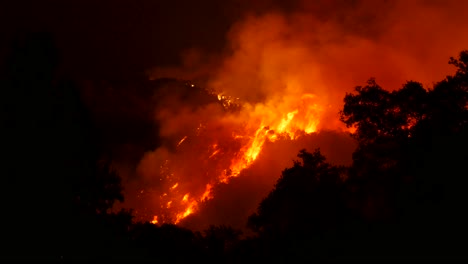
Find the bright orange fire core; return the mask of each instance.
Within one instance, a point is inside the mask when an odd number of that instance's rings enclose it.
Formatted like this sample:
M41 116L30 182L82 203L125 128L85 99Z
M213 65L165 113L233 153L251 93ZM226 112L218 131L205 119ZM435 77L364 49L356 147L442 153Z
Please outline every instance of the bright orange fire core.
M291 97L286 100L280 100L274 103L258 105L254 107L247 106L249 114L248 122L243 121L240 129L236 129L232 134L232 141L239 143L239 148L234 151L228 153L217 143L212 144L206 158L213 159L217 157L230 159L228 166L209 182L205 186L204 191L198 193L181 190L183 182L173 182L168 189L159 196L161 215L154 215L152 223L157 224L166 222L177 224L190 215L194 213L199 209L200 203L213 198L213 187L220 183L228 183L231 178L239 176L242 171L250 166L259 156L266 141L273 142L280 138L296 139L302 135L315 132L319 123L322 108L317 104L315 94L304 94L298 97ZM177 147L183 147L184 143L191 140L189 136L184 136L179 140ZM218 95L218 99L226 105L232 102L223 95ZM162 171L165 166L161 166Z

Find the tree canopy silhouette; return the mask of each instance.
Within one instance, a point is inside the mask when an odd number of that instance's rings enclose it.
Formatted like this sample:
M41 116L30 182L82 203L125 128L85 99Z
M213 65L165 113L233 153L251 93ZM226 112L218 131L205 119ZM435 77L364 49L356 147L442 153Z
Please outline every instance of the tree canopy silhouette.
M108 162L100 163L101 155L94 137L93 125L90 121L89 115L82 102L78 86L60 71L60 60L59 51L55 48L52 36L41 31L20 35L13 45L1 77L1 87L3 94L1 101L2 153L2 166L3 186L2 198L4 209L8 214L3 217L2 224L5 256L39 256L60 257L72 251L80 252L76 245L85 245L92 240L79 233L85 230L98 230L89 225L92 221L83 219L99 214L107 213L116 200L124 200L121 191L120 177L110 170Z
M463 155L468 146L467 122L468 118L467 76L468 52L462 51L457 59L451 58L449 63L457 67L456 73L435 84L429 89L414 81L408 81L399 89L392 91L385 90L378 85L375 79L370 79L365 86L360 86L345 96L341 119L347 126L356 129L351 134L359 144L353 155L353 163L347 168L336 167L325 162L325 158L317 151L310 153L302 150L299 155L303 162L295 161L293 167L285 170L272 191L259 205L258 212L249 218L248 224L258 234L256 251L277 259L288 255L305 256L330 260L337 258L361 258L365 257L390 258L466 257L460 239L468 234L466 225L467 217L462 213L468 198L465 189L467 184L466 169L467 155Z
M303 256L318 254L318 252L311 253L310 250L315 247L324 250L335 239L334 235L346 214L345 205L342 198L345 168L332 165L326 162L325 158L317 148L312 154L302 149L298 155L301 161L294 161L294 165L290 168L285 169L270 193L260 204L257 213L249 217L248 225L259 234L269 244L271 253L275 254L275 248L280 252L291 250L296 251L298 246L294 241L299 241L310 244L300 251L294 253Z
M409 81L401 89L390 92L381 89L372 78L365 87L357 87L354 93L346 95L341 118L346 125L355 127L356 131L351 135L358 140L359 145L353 156L353 163L349 171L348 184L353 186L356 190L354 198L360 206L360 211L369 220L391 223L391 228L407 238L402 244L417 245L412 254L450 254L461 253L459 246L453 238L466 233L466 227L460 223L467 219L460 214L468 198L463 189L467 182L462 172L466 172L466 155L459 155L465 152L468 142L467 125L467 107L468 103L466 79L467 51L462 51L457 59L451 58L450 63L457 67L457 73L437 83L430 89L424 89L420 83Z

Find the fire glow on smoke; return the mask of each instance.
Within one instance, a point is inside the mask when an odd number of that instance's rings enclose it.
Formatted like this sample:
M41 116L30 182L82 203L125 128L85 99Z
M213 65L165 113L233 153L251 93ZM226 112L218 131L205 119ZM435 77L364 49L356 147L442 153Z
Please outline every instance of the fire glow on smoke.
M172 91L163 94L155 112L156 118L161 126L160 137L171 142L145 154L138 163L138 172L142 179L138 188L152 186L144 191L142 207L152 213L144 216L154 223L180 223L202 208L204 201L213 199L217 185L229 182L257 160L268 141L280 143L282 139L298 139L305 135L324 130L343 130L338 117L344 95L355 85L363 84L369 77L375 77L380 85L389 89L397 88L407 80L413 79L426 84L442 78L451 71L449 66L443 66L447 58L466 48L467 38L459 25L466 22L465 15L454 11L461 10L460 1L445 5L436 1L394 1L380 9L383 2L373 1L359 1L351 5L335 6L329 1L323 1L323 5L310 1L301 1L301 6L291 13L271 12L257 16L249 16L233 25L227 37L227 53L212 61L202 52L189 55L181 67L154 69L150 78L175 77L200 83L214 91L209 102L193 93L189 96ZM316 13L328 6L323 12L342 11L346 19L339 18L322 20ZM188 83L186 88L199 89L196 84ZM427 36L433 36L429 46Z
M322 109L317 103L316 96L312 94L304 94L295 100L281 101L271 107L264 105L257 105L253 108L247 104L242 105L240 110L224 115L222 122L227 122L232 130L229 138L225 138L226 133L216 133L218 127L208 123L200 123L181 138L176 145L177 156L194 155L203 163L207 165L204 168L208 181L194 185L189 182L181 182L176 174L181 173L171 159L167 159L160 165L158 175L163 180L166 187L158 197L159 209L151 222L155 224L162 223L173 223L177 224L183 219L197 211L201 203L213 198L212 191L213 187L220 183L228 183L231 178L236 177L253 163L261 152L265 141L273 142L282 137L293 139L316 131ZM218 93L217 97L221 106L227 109L234 104L239 104L226 96ZM242 120L239 116L245 108L250 110L250 118ZM193 175L198 175L200 171L192 171ZM210 144L203 143L211 140Z

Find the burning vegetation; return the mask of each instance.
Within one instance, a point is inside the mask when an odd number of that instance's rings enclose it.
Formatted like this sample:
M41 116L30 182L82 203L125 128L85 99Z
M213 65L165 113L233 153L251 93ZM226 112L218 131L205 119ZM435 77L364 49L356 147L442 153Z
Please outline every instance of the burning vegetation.
M184 219L198 210L200 205L213 197L213 187L221 183L227 184L230 179L239 176L242 171L251 166L261 152L266 142L274 142L279 139L287 139L294 140L317 131L323 110L314 94L304 94L296 98L273 103L252 105L244 102L239 98L233 98L222 93L216 93L200 87L189 82L176 82L161 89L161 93L168 92L163 97L166 104L156 112L157 118L167 124L173 124L172 131L166 131L168 136L172 136L172 146L163 147L147 154L140 164L140 169L145 176L158 180L159 188L151 190L143 189L139 195L145 199L153 199L156 207L149 210L154 213L152 220L153 224L172 223L178 224ZM184 108L180 108L183 100L180 96L192 93L205 97L205 104L198 104L191 108L184 104ZM173 91L178 87L180 93ZM189 120L188 123L181 120Z
M177 68L156 68L149 71L150 79L158 80L166 76L194 81L166 83L154 94L153 120L160 125L159 136L163 144L142 155L136 172L143 180L134 187L134 192L144 191L136 202L137 212L142 218L157 223L173 223L181 225L215 197L218 186L229 183L253 165L262 153L265 144L288 140L292 147L295 141L301 141L317 132L333 130L341 133L354 132L354 127L346 128L339 118L342 100L349 83L360 83L368 78L369 71L387 87L396 87L410 77L405 69L419 60L415 56L406 56L413 52L411 47L393 39L400 35L412 37L399 23L375 24L388 34L373 34L359 28L369 22L362 18L368 16L371 21L380 22L368 8L342 7L352 11L357 21L347 21L350 25L345 25L339 20L328 20L308 14L313 6L303 2L304 12L298 11L289 13L267 12L260 15L248 15L233 25L227 35L226 52L214 59L200 51L192 50L183 56L184 65ZM423 80L425 85L434 78L431 73L441 74L446 68L434 68L435 62L424 71L418 71L415 77ZM403 8L399 3L386 6L391 14ZM420 18L420 14L404 14L404 19L412 21ZM458 51L462 47L455 43L447 44L446 50ZM422 44L422 54L432 54L431 47ZM436 4L422 7L429 12L435 12ZM446 9L436 13L437 18L445 16ZM270 177L274 179L281 171L272 171ZM293 158L283 156L272 161ZM273 179L264 182L273 185ZM426 60L436 60L430 55ZM427 27L420 27L426 33ZM353 144L349 145L343 148L352 148ZM253 177L261 177L252 172Z

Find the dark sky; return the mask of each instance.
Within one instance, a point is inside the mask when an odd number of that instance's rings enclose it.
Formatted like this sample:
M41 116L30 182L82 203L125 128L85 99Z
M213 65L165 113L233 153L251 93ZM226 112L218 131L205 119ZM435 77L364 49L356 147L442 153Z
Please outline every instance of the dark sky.
M334 16L355 6L358 1L337 0L332 3L323 0L309 1L293 0L289 1L273 0L258 0L254 1L244 0L203 0L199 1L185 0L101 0L97 1L85 0L68 0L64 1L54 0L9 0L0 2L0 23L2 50L10 43L12 36L31 31L43 31L52 33L63 56L63 60L70 72L84 76L90 76L102 78L118 78L142 72L150 68L175 65L179 64L181 52L189 48L214 53L222 50L226 42L226 34L234 23L241 20L246 13L262 13L277 9L287 12L301 6L314 6L310 11L327 19L332 14ZM346 20L347 15L339 15L348 25L355 22ZM372 28L372 23L365 23L367 28Z
M225 3L225 1L207 0L201 1L179 0L164 1L158 0L139 0L135 1L113 0L101 0L97 1L81 0L54 1L50 0L38 1L14 1L1 1L0 8L0 25L2 33L2 45L8 43L12 36L30 31L43 31L52 33L63 55L63 61L76 73L96 76L117 77L143 71L150 67L167 65L177 63L180 51L190 47L197 47L202 49L217 50L223 47L224 37L232 21L239 13L235 3Z
M189 48L215 53L225 48L226 34L236 21L240 21L247 12L265 13L279 8L283 13L290 11L312 13L321 20L332 20L346 27L346 31L377 36L386 23L398 23L405 12L412 12L420 23L431 17L418 18L422 6L438 5L442 11L446 10L463 20L464 1L453 1L448 4L440 0L393 1L353 0L292 0L288 1L274 0L202 0L198 1L186 0L58 0L5 0L0 2L0 47L3 52L14 34L30 31L43 31L52 33L63 55L63 60L70 72L81 75L117 78L143 72L154 67L179 65L181 52ZM435 31L440 32L436 27ZM398 8L394 10L396 4Z

